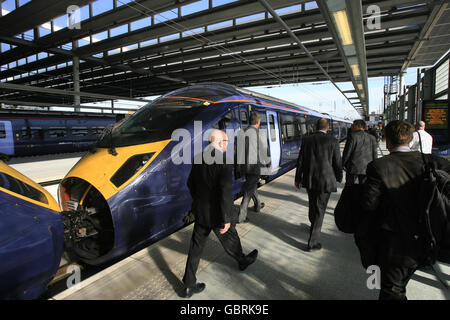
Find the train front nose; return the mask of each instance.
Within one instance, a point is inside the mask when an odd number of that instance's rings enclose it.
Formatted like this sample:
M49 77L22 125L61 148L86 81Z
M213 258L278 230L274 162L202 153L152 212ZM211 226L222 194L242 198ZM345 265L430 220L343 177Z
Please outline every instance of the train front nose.
M59 188L59 201L63 212L66 246L75 256L87 262L94 261L101 257L106 255L118 246L117 233L121 227L117 219L115 208L110 206L109 199L120 193L130 192L126 186L132 185L157 157L171 140L159 142L116 148L116 156L107 148L97 149L95 153L87 153L72 169L61 182Z

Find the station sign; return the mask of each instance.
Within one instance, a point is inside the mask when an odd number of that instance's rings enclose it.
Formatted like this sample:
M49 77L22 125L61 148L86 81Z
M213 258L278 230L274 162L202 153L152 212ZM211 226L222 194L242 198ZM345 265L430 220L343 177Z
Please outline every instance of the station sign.
M448 101L446 100L439 101L438 99L433 101L425 101L423 105L423 113L424 115L423 120L425 121L427 129L448 129Z

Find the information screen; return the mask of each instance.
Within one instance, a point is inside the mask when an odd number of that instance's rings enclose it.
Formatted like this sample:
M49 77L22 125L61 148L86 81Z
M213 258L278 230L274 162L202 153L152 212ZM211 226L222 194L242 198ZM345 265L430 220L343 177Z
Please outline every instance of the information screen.
M448 129L448 101L444 100L442 101L425 101L423 106L424 116L424 120L426 123L426 129Z

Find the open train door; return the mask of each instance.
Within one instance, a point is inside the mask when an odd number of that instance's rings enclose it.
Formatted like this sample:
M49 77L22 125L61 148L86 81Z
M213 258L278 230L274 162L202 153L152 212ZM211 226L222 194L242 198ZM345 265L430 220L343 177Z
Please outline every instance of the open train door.
M272 111L266 111L267 117L268 139L270 151L271 161L271 166L272 174L275 173L279 170L281 154L280 131L278 120L278 116L276 112Z
M14 155L14 138L13 134L12 125L10 121L0 121L0 153L8 155Z

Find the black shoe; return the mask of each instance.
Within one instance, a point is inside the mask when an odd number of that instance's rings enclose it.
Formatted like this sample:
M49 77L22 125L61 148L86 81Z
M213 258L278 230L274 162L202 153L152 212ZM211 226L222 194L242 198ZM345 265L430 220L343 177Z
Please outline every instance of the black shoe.
M263 204L262 202L259 207L254 206L256 207L254 207L254 211L257 213L260 213L260 210L264 208L265 206L264 202Z
M180 293L180 297L185 298L189 298L194 294L202 292L205 288L206 287L205 283L196 283L194 286L189 288L189 287L184 288L182 292Z
M318 251L322 249L322 247L320 243L316 243L318 244L311 246L313 247L308 246L308 251L311 252Z
M245 220L244 220L240 222L237 223L248 223L250 221L248 217L246 217Z
M245 255L244 261L239 263L239 268L242 272L243 271L250 265L255 262L256 259L258 254L258 252L256 249L254 250L246 256Z

